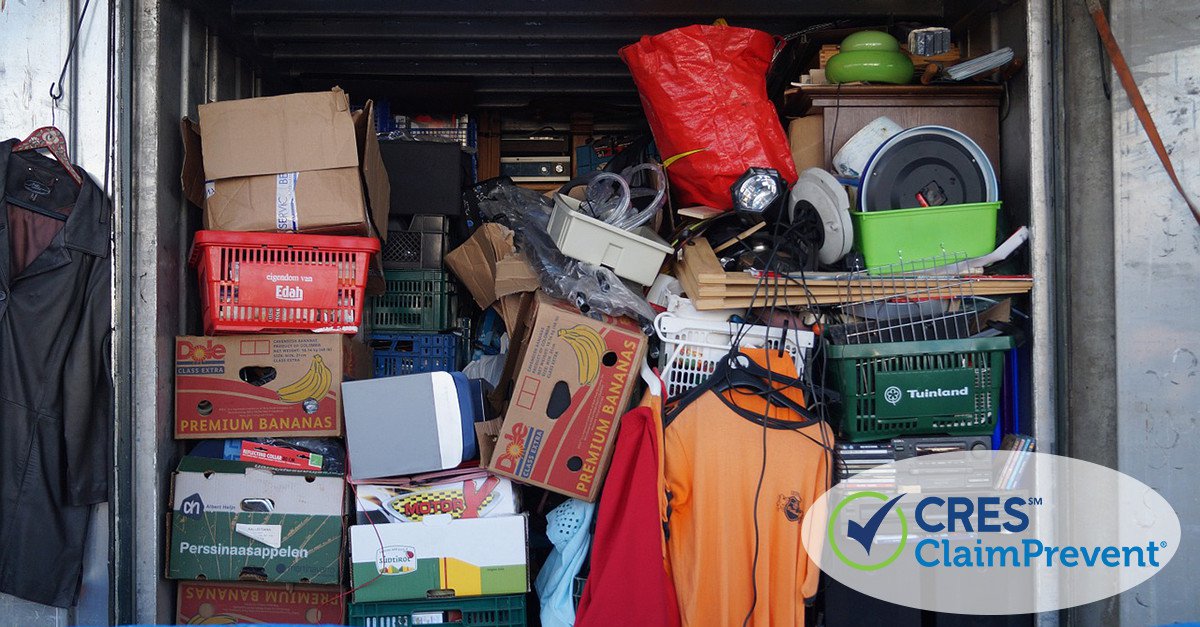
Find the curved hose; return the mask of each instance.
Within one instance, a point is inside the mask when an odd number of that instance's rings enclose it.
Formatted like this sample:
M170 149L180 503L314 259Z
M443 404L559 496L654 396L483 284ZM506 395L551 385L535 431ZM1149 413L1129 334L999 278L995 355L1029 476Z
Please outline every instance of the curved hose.
M655 197L647 207L641 211L632 213L618 219L608 221L611 225L624 230L632 230L645 224L651 220L657 215L665 201L666 193L666 185L661 166L653 163L643 163L627 169L622 173L621 178L627 181L632 180L633 176L642 171L649 171L657 174L658 183Z

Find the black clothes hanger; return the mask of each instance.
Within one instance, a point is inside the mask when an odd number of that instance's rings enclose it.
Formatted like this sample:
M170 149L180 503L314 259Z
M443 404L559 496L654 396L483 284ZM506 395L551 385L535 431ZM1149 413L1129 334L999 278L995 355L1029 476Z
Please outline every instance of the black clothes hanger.
M686 407L711 390L732 410L752 422L776 429L798 429L820 422L820 418L808 409L782 392L776 385L781 384L790 387L799 387L802 383L798 379L772 372L758 364L746 354L735 350L722 358L708 379L703 383L667 402L672 406L666 413L664 428L668 426ZM738 406L725 396L726 391L749 392L761 397L772 405L790 410L804 419L799 421L771 418Z

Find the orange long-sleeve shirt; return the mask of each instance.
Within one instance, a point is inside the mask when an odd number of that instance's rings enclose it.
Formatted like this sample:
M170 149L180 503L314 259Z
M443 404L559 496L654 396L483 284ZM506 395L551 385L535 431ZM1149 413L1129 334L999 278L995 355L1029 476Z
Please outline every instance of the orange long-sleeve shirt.
M830 477L829 453L822 445L833 447L833 435L826 423L816 423L798 430L766 428L766 468L757 504L758 564L754 572L756 490L763 461L764 427L732 411L721 399L709 391L686 408L664 429L665 485L669 494L668 559L685 627L739 627L754 605L750 625L761 627L803 626L805 600L816 594L819 571L801 543L801 524L812 503L828 488ZM783 420L802 420L793 411L774 407L753 394L729 393L725 396L740 407ZM797 376L791 360L774 358L768 366L782 376ZM788 388L783 393L803 404L803 395L800 390ZM762 350L745 352L766 367Z

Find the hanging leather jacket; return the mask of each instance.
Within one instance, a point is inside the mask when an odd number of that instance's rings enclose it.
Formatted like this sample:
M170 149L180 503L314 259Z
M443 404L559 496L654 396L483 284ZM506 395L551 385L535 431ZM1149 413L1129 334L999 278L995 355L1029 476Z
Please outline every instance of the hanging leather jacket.
M110 202L82 169L83 184L77 188L60 164L35 152L12 152L16 139L0 143L0 268L0 592L45 604L68 608L75 603L80 581L85 537L91 505L107 500L112 446L113 400L110 353L111 321ZM64 222L29 209L28 205L68 216Z

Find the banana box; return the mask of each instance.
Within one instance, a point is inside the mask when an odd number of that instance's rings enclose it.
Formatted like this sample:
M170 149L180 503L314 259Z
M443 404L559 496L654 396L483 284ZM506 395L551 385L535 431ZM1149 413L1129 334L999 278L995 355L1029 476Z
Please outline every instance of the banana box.
M240 582L179 581L178 585L176 625L288 624L303 625L341 624L345 616L345 598L342 587Z
M166 578L218 581L247 581L336 585L341 582L344 540L345 482L342 477L312 475L279 469L265 469L241 462L184 456L173 475Z
M532 302L523 327L516 334L514 358L510 359L501 388L506 404L500 433L486 466L491 472L589 502L596 500L610 458L620 416L625 412L639 377L639 369L646 350L646 337L631 319L604 316L601 321L584 315L567 304L539 293Z
M343 335L291 334L177 338L175 356L176 392L175 437L179 439L258 437L339 436L342 432L342 402L340 388L342 381L371 377L373 366L370 348Z
M529 589L527 519L524 515L469 519L454 519L445 514L425 517L421 522L357 525L350 528L351 581L355 602L395 601L526 593Z

